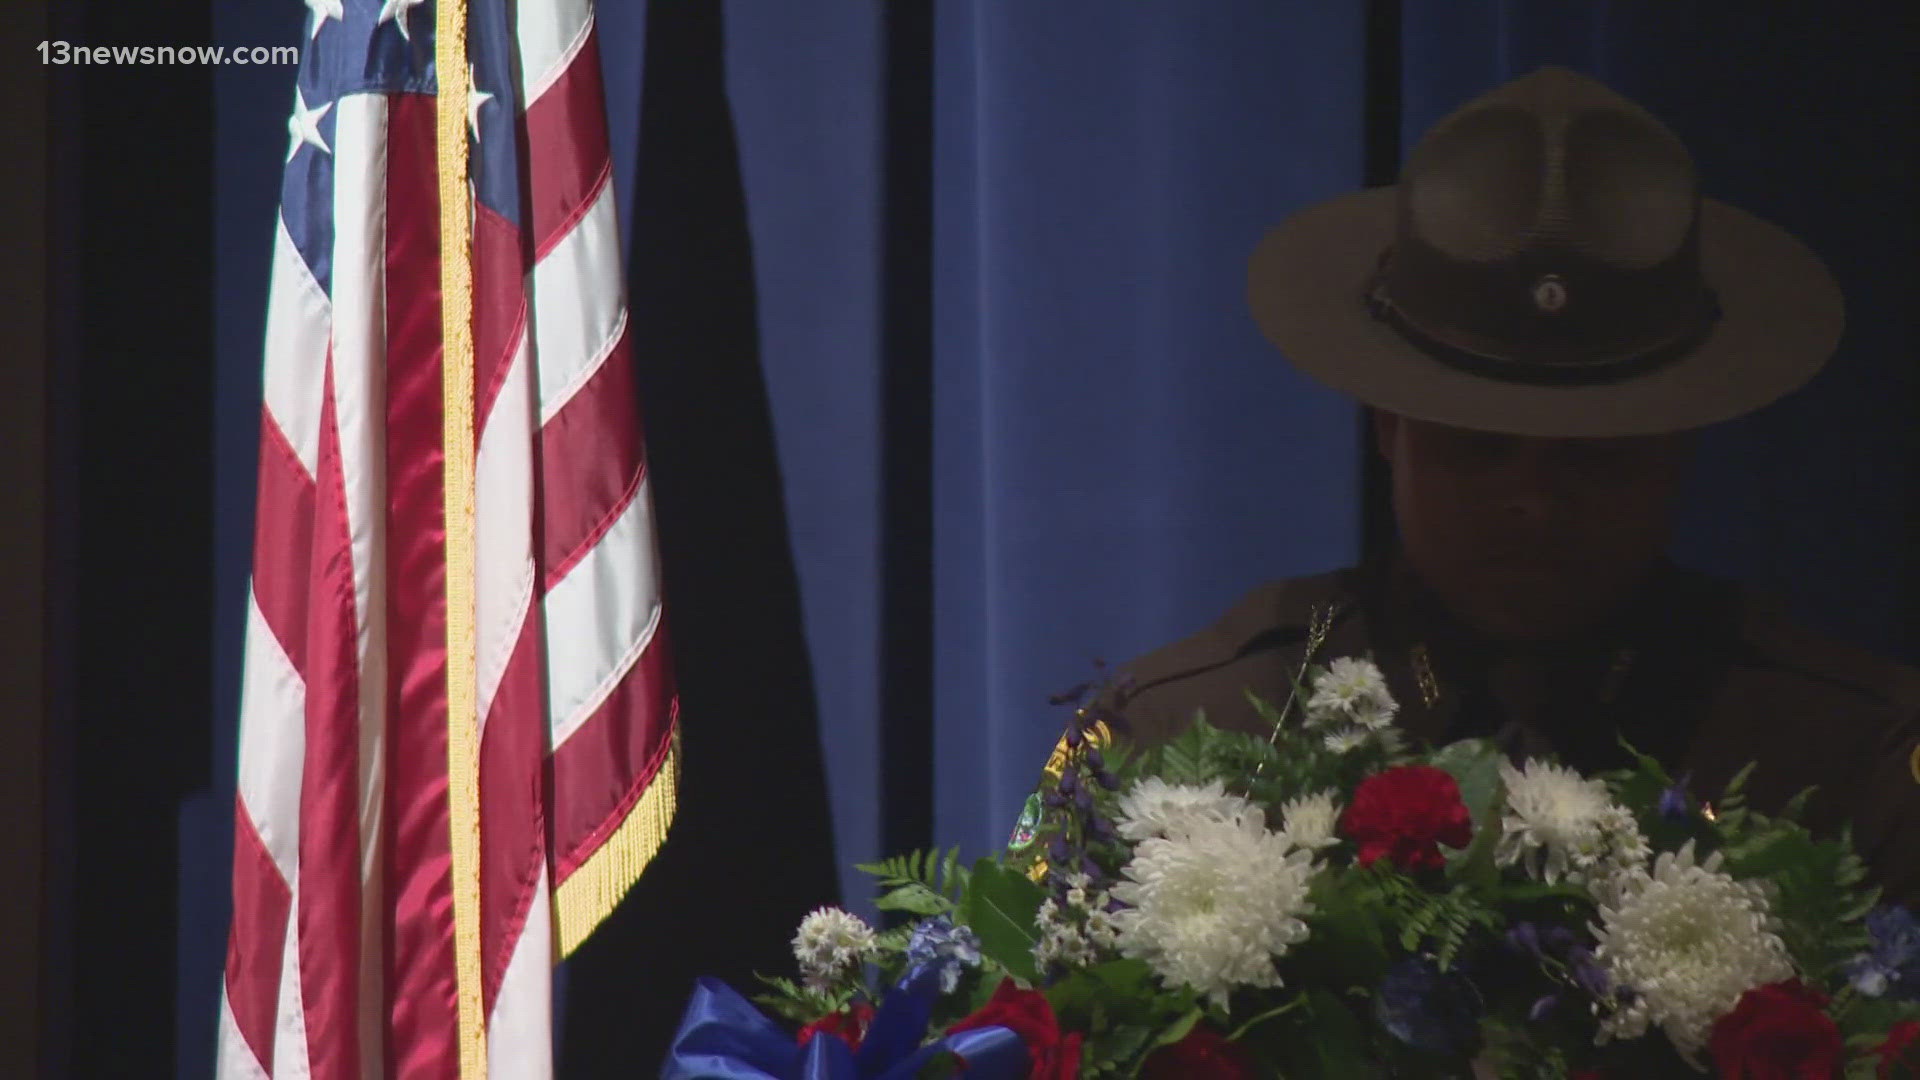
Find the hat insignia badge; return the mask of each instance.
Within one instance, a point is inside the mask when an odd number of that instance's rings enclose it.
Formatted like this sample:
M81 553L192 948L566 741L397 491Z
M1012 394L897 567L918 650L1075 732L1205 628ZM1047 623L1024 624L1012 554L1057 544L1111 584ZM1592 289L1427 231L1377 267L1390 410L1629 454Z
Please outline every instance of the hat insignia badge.
M1548 274L1539 279L1533 286L1532 295L1534 305L1540 312L1551 315L1560 313L1566 307L1568 300L1568 293L1564 280L1558 274Z

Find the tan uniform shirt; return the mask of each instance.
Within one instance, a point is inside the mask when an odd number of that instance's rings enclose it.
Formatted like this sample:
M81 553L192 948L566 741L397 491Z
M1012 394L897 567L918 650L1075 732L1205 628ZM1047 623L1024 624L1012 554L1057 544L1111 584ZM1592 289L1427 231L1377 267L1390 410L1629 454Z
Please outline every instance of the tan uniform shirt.
M1710 801L1747 762L1758 763L1747 784L1751 805L1767 813L1804 788L1817 785L1805 821L1822 834L1851 822L1856 848L1893 899L1920 902L1920 673L1807 631L1769 604L1717 580L1664 565L1620 616L1580 640L1517 653L1484 640L1452 620L1405 569L1382 565L1272 583L1250 593L1213 626L1126 665L1133 685L1116 699L1129 738L1146 746L1171 739L1200 709L1214 725L1265 734L1247 691L1279 705L1300 673L1309 628L1317 614L1328 617L1330 630L1314 661L1369 655L1380 665L1401 708L1399 724L1409 736L1436 744L1474 735L1494 737L1517 756L1551 751L1586 773L1629 764L1619 738L1688 775L1693 794Z

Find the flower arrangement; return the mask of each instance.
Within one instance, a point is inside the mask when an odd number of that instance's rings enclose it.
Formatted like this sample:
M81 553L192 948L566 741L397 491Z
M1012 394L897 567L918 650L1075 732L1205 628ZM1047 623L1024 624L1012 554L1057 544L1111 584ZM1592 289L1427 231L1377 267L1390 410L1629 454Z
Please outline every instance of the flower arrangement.
M1393 724L1397 708L1379 671L1365 659L1343 658L1310 670L1283 707L1252 701L1272 729L1267 738L1213 728L1202 716L1174 743L1136 753L1114 744L1101 686L1082 687L1044 789L1030 799L1008 851L963 867L956 853L918 853L861 868L879 879L878 908L904 921L884 932L837 908L809 914L793 941L800 979L768 978L759 1004L799 1029L795 1036L719 983L701 983L663 1075L813 1077L1258 1077L1476 1076L1574 1078L1668 1076L1877 1078L1920 1075L1920 926L1904 907L1880 906L1846 837L1818 838L1796 821L1805 795L1772 817L1744 805L1744 772L1709 806L1642 754L1631 769L1588 778L1544 759L1513 764L1486 740L1411 751Z

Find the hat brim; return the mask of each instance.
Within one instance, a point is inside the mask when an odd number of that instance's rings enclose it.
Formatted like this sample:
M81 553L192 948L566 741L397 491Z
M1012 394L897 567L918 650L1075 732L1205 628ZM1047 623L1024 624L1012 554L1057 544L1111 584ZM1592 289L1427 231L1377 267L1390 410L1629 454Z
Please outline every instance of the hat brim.
M1664 367L1612 384L1574 386L1521 384L1472 374L1434 359L1368 312L1362 294L1380 256L1394 241L1396 190L1389 186L1347 195L1305 209L1268 234L1251 258L1247 296L1257 324L1290 362L1315 379L1381 409L1404 416L1468 429L1533 436L1594 437L1667 433L1705 426L1753 411L1802 386L1835 351L1844 325L1844 304L1837 284L1818 256L1786 231L1717 200L1701 200L1702 272L1718 297L1722 316L1698 348Z

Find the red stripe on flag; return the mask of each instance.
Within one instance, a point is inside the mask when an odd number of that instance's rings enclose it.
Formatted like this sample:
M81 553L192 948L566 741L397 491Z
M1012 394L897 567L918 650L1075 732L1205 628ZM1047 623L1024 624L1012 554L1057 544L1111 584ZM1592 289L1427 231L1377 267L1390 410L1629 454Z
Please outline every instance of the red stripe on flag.
M526 326L525 274L529 264L519 229L484 204L476 202L473 254L475 377L475 403L476 433L483 431Z
M644 445L637 414L629 328L623 328L621 336L597 371L541 430L539 445L543 503L541 551L544 590L551 588L585 555L626 508L636 492L644 471Z
M311 548L313 543L314 484L270 411L262 409L253 563L253 590L263 617L297 672L304 674Z
M335 369L328 359L316 481L311 592L306 638L305 752L300 796L298 942L302 994L312 1076L321 1080L357 1077L359 1070L358 1000L360 943L359 750L360 680L354 570L335 396Z
M544 256L591 205L599 188L612 175L596 30L590 32L568 67L526 111L523 142L528 160L530 222L536 260Z
M545 900L535 894L545 857L543 798L544 764L547 726L541 667L542 652L541 607L535 602L530 609L491 706L484 731L480 760L481 814L485 827L482 840L482 906L483 992L485 1008L490 1015L501 983L532 903Z
M453 1077L457 1070L458 1021L454 964L448 790L443 406L438 208L435 149L435 100L425 95L394 96L389 107L386 236L386 392L388 752L386 805L391 833L386 878L387 901L392 922L388 976L389 1072L410 1078Z
M291 893L259 836L243 802L236 796L234 861L232 886L233 910L225 972L226 996L238 1030L260 1064L271 1074L286 926L292 902Z
M670 737L678 708L672 688L665 612L654 637L608 698L550 757L553 824L549 843L554 854L556 886L570 875L616 829L653 780L671 744Z

